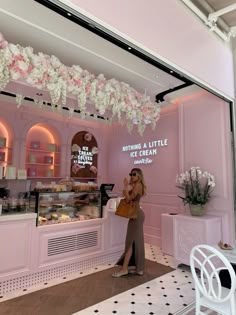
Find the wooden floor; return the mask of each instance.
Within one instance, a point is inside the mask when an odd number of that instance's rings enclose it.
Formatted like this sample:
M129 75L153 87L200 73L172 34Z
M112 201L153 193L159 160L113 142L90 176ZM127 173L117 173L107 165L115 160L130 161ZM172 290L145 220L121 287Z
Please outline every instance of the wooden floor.
M172 268L149 260L145 260L145 273L143 276L133 275L126 278L112 278L111 274L118 268L116 267L111 268L58 285L32 293L4 302L0 303L0 315L70 315L76 312L130 289L172 271Z

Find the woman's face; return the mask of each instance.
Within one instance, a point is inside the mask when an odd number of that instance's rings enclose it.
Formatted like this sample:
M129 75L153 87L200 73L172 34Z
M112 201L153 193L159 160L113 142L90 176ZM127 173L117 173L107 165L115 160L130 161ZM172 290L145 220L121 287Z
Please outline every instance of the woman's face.
M137 171L133 170L132 170L129 175L130 175L130 181L133 183L137 182L139 179L139 177Z

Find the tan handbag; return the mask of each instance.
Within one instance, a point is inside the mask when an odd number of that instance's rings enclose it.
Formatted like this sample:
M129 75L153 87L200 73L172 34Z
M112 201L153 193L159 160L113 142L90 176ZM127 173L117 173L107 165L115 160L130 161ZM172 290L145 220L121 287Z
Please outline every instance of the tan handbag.
M138 206L137 202L133 201L128 202L124 199L121 199L116 211L115 214L122 217L133 219L137 219L138 213Z

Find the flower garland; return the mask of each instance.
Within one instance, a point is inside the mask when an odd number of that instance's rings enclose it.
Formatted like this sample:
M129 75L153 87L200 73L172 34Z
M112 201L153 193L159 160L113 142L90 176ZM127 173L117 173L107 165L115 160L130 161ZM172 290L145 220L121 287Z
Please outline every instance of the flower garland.
M115 117L122 123L125 119L129 132L133 127L135 123L138 127L138 131L142 135L147 124L151 124L153 130L160 116L160 108L159 104L151 102L150 97L140 93L126 83L120 82L115 79L106 80L103 74L96 76L83 69L78 65L73 65L72 67L68 67L61 63L59 59L54 55L50 56L42 53L35 54L32 47L23 47L19 45L9 44L0 32L0 89L4 90L10 80L19 80L24 81L30 85L41 90L45 90L49 92L51 98L52 106L58 105L58 109L66 105L67 96L72 95L77 99L79 109L82 117L84 117L87 111L86 106L87 102L94 104L96 110L102 117L108 111L112 113L112 117Z

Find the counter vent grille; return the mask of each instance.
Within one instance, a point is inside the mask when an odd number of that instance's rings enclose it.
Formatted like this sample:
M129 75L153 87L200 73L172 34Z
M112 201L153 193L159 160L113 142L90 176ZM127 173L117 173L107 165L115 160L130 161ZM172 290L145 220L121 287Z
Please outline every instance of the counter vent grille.
M61 254L74 251L85 249L93 247L96 247L98 243L98 231L92 231L84 233L54 238L48 240L48 256L58 255Z

